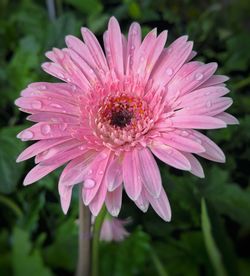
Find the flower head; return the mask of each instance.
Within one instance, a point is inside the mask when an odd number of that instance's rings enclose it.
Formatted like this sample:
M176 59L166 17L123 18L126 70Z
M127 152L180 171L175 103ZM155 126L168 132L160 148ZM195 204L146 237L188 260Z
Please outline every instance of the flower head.
M111 217L106 217L103 222L101 229L100 236L100 240L109 242L112 241L118 241L116 242L123 241L127 236L128 238L129 234L125 228L126 225L129 224L130 220L129 219L123 220Z
M41 66L45 71L63 81L58 83L31 83L16 101L21 110L30 114L27 119L36 123L31 127L24 130L18 136L22 141L33 140L39 141L29 147L19 156L17 161L22 161L35 156L36 166L29 172L24 181L25 186L40 179L62 165L66 164L59 181L59 191L63 211L67 213L70 203L73 186L82 182L82 196L84 204L88 206L95 217L105 203L110 214L117 216L121 208L123 187L127 194L144 213L150 204L161 218L167 221L171 219L171 210L167 196L162 186L160 172L153 155L169 165L179 169L189 171L199 177L205 177L201 165L193 154L218 162L225 162L225 156L218 146L196 129L211 129L224 128L228 124L234 124L238 121L232 116L224 112L232 103L231 98L223 96L229 92L224 83L228 78L220 75L214 75L217 67L216 63L203 64L202 62L190 61L196 54L192 49L193 43L189 41L187 36L180 37L166 48L167 30L158 35L155 29L148 33L144 39L141 38L141 29L139 23L133 23L130 27L127 39L121 32L117 20L113 17L109 20L108 29L104 34L104 42L105 54L93 33L85 27L81 29L84 42L73 36L66 36L67 48L50 51L45 54L53 62L46 62Z

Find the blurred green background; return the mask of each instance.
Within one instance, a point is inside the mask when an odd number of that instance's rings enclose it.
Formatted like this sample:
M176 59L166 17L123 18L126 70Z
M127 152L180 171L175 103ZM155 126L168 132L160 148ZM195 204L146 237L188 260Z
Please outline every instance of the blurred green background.
M250 4L248 0L199 1L125 0L121 1L113 0L57 0L53 1L31 0L0 0L0 7L0 249L0 275L34 275L38 276L57 275L73 275L77 258L77 191L75 191L69 214L65 217L60 208L57 183L60 170L50 175L29 187L22 187L23 177L33 165L33 160L19 164L15 163L16 156L28 145L17 140L15 135L28 124L25 120L25 115L20 113L13 103L23 88L31 82L53 80L41 71L40 64L45 61L44 52L54 47L64 47L64 36L70 33L80 37L80 26L88 26L101 39L109 17L114 14L120 22L123 32L127 32L130 23L136 20L142 24L144 34L153 27L169 30L169 42L186 33L195 42L194 48L198 53L198 59L205 62L216 61L220 64L218 73L230 76L228 83L234 103L229 111L240 120L240 126L231 126L226 129L211 131L206 133L221 146L227 157L226 165L202 160L206 178L200 179L170 168L159 163L165 189L169 196L174 216L170 223L163 222L151 209L145 214L139 211L131 201L124 195L121 217L132 217L133 221L128 228L131 233L130 237L121 243L102 243L101 248L101 275L129 276L134 275L191 275L219 275L250 276L250 188L249 184L250 150L249 146L250 130L250 99L249 95L250 73ZM48 3L54 3L49 9Z

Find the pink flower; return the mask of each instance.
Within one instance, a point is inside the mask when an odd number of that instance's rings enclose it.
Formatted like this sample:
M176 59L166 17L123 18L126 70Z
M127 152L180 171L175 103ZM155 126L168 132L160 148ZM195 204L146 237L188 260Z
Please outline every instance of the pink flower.
M129 234L126 230L125 227L130 221L129 219L123 220L122 220L115 218L111 217L109 218L105 218L102 225L100 235L100 240L107 241L107 242L114 241L121 241L125 239L125 238L129 236Z
M36 123L31 127L26 129L17 136L23 141L40 140L28 148L17 158L19 162L35 156L36 166L29 172L24 181L24 185L28 185L40 179L67 162L59 181L59 190L63 212L67 213L70 203L72 191L75 184L83 183L82 196L84 204L88 205L93 215L97 216L104 202L111 215L117 216L121 208L123 187L127 194L144 213L150 204L161 218L167 221L171 220L171 211L167 196L163 188L159 169L153 155L172 167L188 171L199 177L204 177L203 169L194 154L216 162L225 162L225 156L216 144L196 129L211 129L224 128L228 124L235 124L239 121L224 111L232 104L231 98L223 96L229 92L224 83L228 78L220 75L214 75L217 67L216 63L203 64L202 62L190 61L196 54L192 49L193 43L187 40L187 36L180 37L166 48L167 30L158 35L155 28L142 41L140 24L134 23L130 26L128 38L122 35L117 20L113 17L109 20L108 29L104 34L105 55L94 34L86 28L81 29L84 42L73 36L66 36L67 49L55 49L45 54L53 62L46 62L41 66L46 72L62 80L62 83L49 83L43 82L30 84L16 101L21 110L30 114L27 119Z

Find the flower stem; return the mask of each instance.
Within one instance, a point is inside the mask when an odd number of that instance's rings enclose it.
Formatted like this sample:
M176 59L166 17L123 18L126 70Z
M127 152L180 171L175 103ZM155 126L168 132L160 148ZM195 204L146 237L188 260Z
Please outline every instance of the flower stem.
M106 214L106 209L104 205L103 207L97 217L96 216L93 232L92 251L92 276L99 276L98 272L99 266L99 240L101 229L102 224Z
M89 208L83 204L82 196L81 192L82 190L80 187L79 192L79 239L78 258L77 271L76 276L89 276L90 274L90 260L91 256L90 252L91 248L90 244L91 242L91 216Z

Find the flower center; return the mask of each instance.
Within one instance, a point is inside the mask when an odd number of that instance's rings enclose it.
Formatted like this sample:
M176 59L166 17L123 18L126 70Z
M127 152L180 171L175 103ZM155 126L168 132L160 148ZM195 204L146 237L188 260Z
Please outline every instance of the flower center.
M153 115L146 101L139 97L136 97L123 93L115 96L111 96L105 97L101 103L97 112L95 115L94 125L95 125L94 131L95 135L101 138L103 144L110 148L115 148L119 146L132 144L138 142L143 135L145 135L152 126L153 124L152 115Z
M111 117L110 124L117 127L123 128L128 125L130 124L133 114L129 111L125 109L120 109L122 110L113 111L111 115Z

